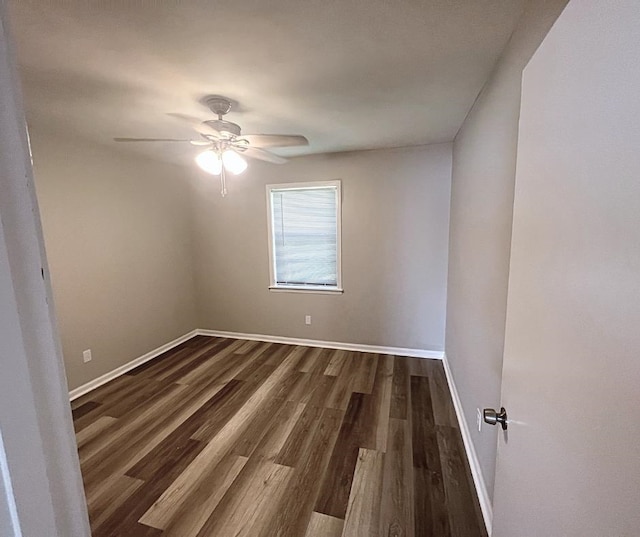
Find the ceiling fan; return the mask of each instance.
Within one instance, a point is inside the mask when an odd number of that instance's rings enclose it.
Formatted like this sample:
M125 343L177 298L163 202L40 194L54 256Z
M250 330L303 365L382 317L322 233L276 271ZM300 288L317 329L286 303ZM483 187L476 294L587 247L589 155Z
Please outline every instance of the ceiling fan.
M115 137L114 142L179 142L208 148L196 156L195 160L199 167L213 175L219 175L221 179L221 195L226 196L226 171L236 175L245 171L247 167L246 157L277 164L284 164L288 160L264 149L282 147L305 146L310 142L302 135L265 134L242 134L240 126L222 118L231 110L232 104L231 99L218 95L212 95L205 98L203 102L217 115L217 119L203 121L197 118L181 114L169 114L191 124L200 137L196 139L148 138L137 138Z

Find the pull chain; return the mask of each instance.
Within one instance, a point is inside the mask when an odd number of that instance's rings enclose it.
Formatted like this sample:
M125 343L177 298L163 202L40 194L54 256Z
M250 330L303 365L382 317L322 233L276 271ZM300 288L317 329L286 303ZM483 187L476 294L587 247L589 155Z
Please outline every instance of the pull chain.
M226 176L225 169L224 165L222 165L220 177L221 179L221 197L225 197L227 193L226 182Z

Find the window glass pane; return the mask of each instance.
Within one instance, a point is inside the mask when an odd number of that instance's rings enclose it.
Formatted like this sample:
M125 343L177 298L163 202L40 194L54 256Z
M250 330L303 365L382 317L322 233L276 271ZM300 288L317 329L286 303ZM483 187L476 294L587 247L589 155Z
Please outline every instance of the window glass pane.
M322 285L337 286L337 187L320 187L307 189L289 190L275 190L271 192L276 284Z

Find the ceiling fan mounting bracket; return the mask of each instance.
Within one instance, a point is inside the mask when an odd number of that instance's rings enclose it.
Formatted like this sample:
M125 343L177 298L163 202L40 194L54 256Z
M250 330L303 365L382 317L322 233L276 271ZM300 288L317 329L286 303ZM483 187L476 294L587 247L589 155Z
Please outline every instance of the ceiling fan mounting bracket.
M204 104L215 114L218 115L219 119L230 111L232 106L232 101L224 96L216 95L210 95L203 99Z

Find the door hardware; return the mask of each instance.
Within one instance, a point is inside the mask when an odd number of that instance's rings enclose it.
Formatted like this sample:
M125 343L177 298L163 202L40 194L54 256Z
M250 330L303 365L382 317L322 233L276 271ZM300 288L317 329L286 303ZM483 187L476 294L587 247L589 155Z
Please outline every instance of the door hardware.
M487 408L483 410L483 416L484 422L491 425L495 425L500 423L503 430L507 430L507 412L503 406L498 413L494 408Z

